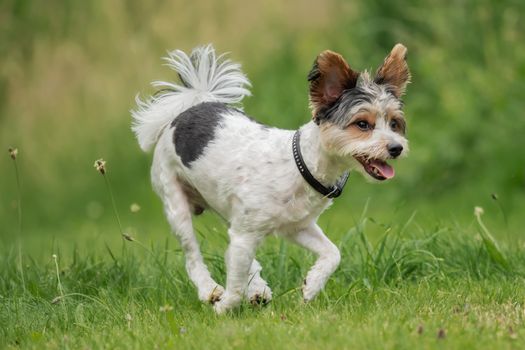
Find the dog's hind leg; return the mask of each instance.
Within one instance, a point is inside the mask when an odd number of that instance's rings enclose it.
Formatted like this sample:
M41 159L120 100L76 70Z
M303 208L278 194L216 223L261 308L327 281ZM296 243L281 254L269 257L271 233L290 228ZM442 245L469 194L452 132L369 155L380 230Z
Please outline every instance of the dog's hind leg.
M155 163L152 172L153 183L156 190L163 202L166 216L174 234L177 237L184 252L186 261L186 269L190 279L197 288L199 299L203 301L207 301L214 303L219 300L224 291L223 287L216 283L211 276L201 254L198 242L193 229L192 221L191 206L186 195L183 190L182 186L174 174L169 169L165 169L161 166L155 167Z
M313 252L319 256L317 260L306 276L302 290L304 301L311 301L320 291L323 288L331 274L336 270L340 262L340 253L338 249L325 235L321 229L316 223L312 223L310 226L292 235L288 236L293 242Z
M245 291L245 297L249 300L252 305L264 305L271 301L272 297L272 292L267 283L260 275L262 268L258 261L254 259L251 265L249 273L248 284Z

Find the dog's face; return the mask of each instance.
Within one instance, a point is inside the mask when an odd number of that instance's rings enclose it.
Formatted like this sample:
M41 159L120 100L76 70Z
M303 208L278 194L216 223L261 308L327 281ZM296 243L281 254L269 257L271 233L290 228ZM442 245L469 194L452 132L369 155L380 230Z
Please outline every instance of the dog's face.
M367 72L360 73L353 71L341 55L330 51L324 51L318 56L308 77L310 84L310 103L314 120L320 126L322 146L327 153L348 161L349 165L376 180L384 180L394 177L394 169L385 161L406 155L408 151L408 142L405 136L406 125L402 109L403 104L400 99L411 76L406 62L406 48L398 43L386 58L383 64L377 71L375 77L371 78Z

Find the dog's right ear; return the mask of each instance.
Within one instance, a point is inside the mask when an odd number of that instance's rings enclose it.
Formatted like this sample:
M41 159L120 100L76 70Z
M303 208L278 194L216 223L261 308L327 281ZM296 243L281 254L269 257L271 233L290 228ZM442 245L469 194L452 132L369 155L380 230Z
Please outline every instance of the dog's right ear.
M406 61L407 49L404 45L398 43L393 48L390 54L386 57L382 66L377 71L374 81L378 84L385 84L391 87L395 97L400 98L404 93L407 85L410 81L410 72Z
M355 87L359 76L358 72L353 71L341 55L330 50L326 50L319 54L314 63L313 67L308 76L308 81L310 82L309 91L309 99L314 121L318 124L322 118L325 111L340 97L344 90L350 89Z

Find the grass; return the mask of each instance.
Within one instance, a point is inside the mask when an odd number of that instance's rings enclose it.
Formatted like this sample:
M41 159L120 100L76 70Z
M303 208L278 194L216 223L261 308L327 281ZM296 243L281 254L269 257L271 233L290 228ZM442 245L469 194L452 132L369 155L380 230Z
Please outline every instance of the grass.
M184 271L182 252L170 240L148 247L133 241L120 240L123 249L118 253L108 246L102 251L80 253L78 248L64 252L56 248L46 257L38 261L26 255L23 260L24 278L19 269L17 251L13 250L1 257L0 298L2 305L0 312L0 345L9 348L210 348L266 348L271 344L277 348L441 348L520 348L525 336L523 286L525 279L525 249L521 246L497 248L498 255L494 255L492 246L474 229L461 230L457 227L437 226L430 230L421 228L414 216L400 224L379 223L364 212L350 230L340 233L337 238L343 257L341 265L318 298L308 305L302 302L299 286L314 257L302 250L276 239L269 239L257 256L264 267L263 274L273 288L274 300L265 309L246 305L226 316L217 317L209 305L201 304ZM224 276L221 247L205 245L205 256L213 275L223 282ZM372 242L367 231L374 226L384 232L382 237ZM208 227L207 231L225 231L221 228Z
M15 146L20 150L15 164L6 152L0 162L0 348L344 348L524 348L525 339L523 290L525 269L523 221L525 206L525 152L519 152L525 121L522 116L525 97L525 36L524 25L525 1L468 0L446 2L401 0L337 1L269 0L240 5L232 0L208 1L62 1L7 0L0 3L0 150ZM142 154L131 132L129 114L136 93L149 94L147 83L155 79L174 79L159 58L174 47L186 50L209 41L241 63L253 84L253 97L245 99L245 110L261 122L284 128L296 128L309 119L306 76L316 54L327 48L343 53L353 68L374 70L397 41L407 45L413 81L404 100L411 150L409 158L396 163L396 178L382 185L371 185L352 173L344 194L320 219L321 226L342 251L343 262L318 299L304 306L298 287L315 257L292 245L271 236L257 254L276 297L267 308L255 309L248 305L225 317L215 317L210 306L201 304L185 273L182 254L175 240L168 236L169 228L149 182L150 155ZM206 261L218 281L225 282L223 255L227 243L226 226L215 216L205 212L195 223ZM100 157L108 161L109 178L101 179L91 165Z

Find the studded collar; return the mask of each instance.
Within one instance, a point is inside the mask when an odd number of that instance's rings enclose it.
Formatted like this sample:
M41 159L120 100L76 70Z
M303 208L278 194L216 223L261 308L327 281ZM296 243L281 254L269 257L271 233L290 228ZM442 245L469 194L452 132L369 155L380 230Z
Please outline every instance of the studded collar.
M336 198L340 196L347 181L349 176L349 172L345 172L338 180L334 186L327 187L320 183L311 173L308 169L304 161L300 148L300 132L301 131L297 130L294 135L292 144L293 156L297 167L302 176L309 185L325 197L330 198Z

